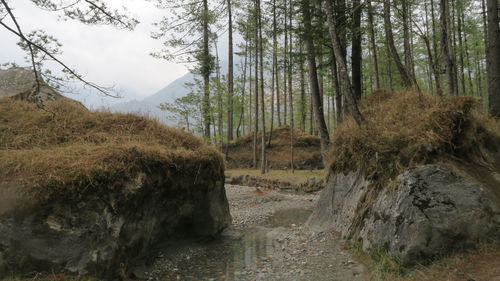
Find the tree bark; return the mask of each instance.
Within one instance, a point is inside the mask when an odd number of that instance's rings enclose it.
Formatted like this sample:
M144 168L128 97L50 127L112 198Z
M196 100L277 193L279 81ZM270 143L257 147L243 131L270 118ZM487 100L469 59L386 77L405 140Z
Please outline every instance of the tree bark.
M342 54L340 44L336 32L336 28L333 19L333 9L332 5L331 0L326 0L327 14L327 18L330 36L332 43L333 48L340 72L340 77L342 82L343 92L345 98L350 111L357 124L360 125L364 120L362 115L358 108L354 92L349 80L346 64Z
M431 8L432 30L432 41L433 45L432 46L434 57L433 72L434 70L435 83L436 87L437 95L442 97L443 93L441 83L440 69L438 53L438 46L436 38L436 33L437 35L436 28L435 19L434 4L434 0L430 0Z
M277 108L278 126L281 126L281 118L280 97L279 76L279 72L277 56L277 51L278 47L277 36L278 31L277 30L277 23L276 4L276 0L273 0L273 62L275 69L276 94L277 104L276 103Z
M228 121L227 140L229 143L233 138L233 93L234 89L233 84L233 74L233 36L232 19L231 0L227 0L228 14L228 45L229 43L228 50Z
M352 55L351 59L352 65L352 81L355 99L359 102L362 96L362 54L361 45L362 41L361 30L361 7L360 0L353 0L353 15L352 38Z
M261 7L260 0L256 0L257 4L258 22L259 37L258 35L260 62L260 91L261 99L260 97L261 119L262 130L261 137L261 173L264 174L266 173L266 154L265 123L265 111L264 88L264 76L263 53L263 45L262 26L262 22Z
M311 16L309 0L301 0L306 44L309 73L310 88L311 92L317 128L320 135L320 139L321 151L324 164L326 163L327 152L330 140L324 117L323 109L321 105L316 62L316 51L312 35L312 31Z
M498 0L487 0L488 16L488 47L487 45L488 53L487 61L488 79L488 86L489 108L490 115L500 119L500 35L498 9Z
M254 119L255 117L254 143L253 152L254 156L253 157L253 166L256 170L257 166L257 136L259 125L258 126L259 116L259 39L258 16L258 0L254 0L255 18L255 66L254 64L255 72L255 79L254 77L255 83L255 114Z
M375 37L375 33L373 21L373 12L371 2L371 0L367 0L368 10L368 27L370 35L370 44L372 51L374 70L375 77L376 89L380 89L381 87L379 73L378 63L377 50Z
M454 59L452 55L451 36L451 29L449 21L449 4L448 0L440 0L441 34L441 46L443 53L443 58L445 63L446 69L446 75L449 95L458 96L458 89L455 88L455 79L454 74L455 70Z
M390 0L384 0L384 15L385 31L387 40L388 48L392 57L395 62L403 82L403 85L408 88L414 87L418 88L415 78L411 75L410 71L403 64L396 49L393 36L391 19L390 4Z
M210 90L209 86L210 74L210 64L209 41L208 18L208 5L207 0L203 0L203 7L204 11L203 22L203 52L202 73L204 84L203 110L204 128L205 126L204 134L205 140L209 142L210 136Z

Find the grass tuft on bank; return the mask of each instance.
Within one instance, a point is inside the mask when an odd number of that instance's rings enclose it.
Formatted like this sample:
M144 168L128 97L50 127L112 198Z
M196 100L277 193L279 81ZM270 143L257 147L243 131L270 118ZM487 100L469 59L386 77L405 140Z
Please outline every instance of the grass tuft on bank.
M331 149L329 153L329 173L333 174L360 170L366 177L380 187L388 185L399 174L406 168L421 164L434 163L443 160L452 160L456 158L490 163L494 162L494 156L489 152L497 152L500 148L500 123L487 117L475 110L476 100L470 97L453 97L441 99L427 94L420 94L411 91L398 93L383 91L376 91L361 102L360 109L367 121L359 127L349 116L345 121L336 131L333 137Z
M212 166L215 174L222 174L224 163L221 154L190 133L180 130L167 127L154 120L131 114L123 114L104 112L92 112L65 101L55 102L46 106L45 111L27 102L5 98L0 100L0 191L14 188L38 200L60 194L77 198L83 192L90 190L112 189L117 188L127 181L137 176L139 172L156 170L195 174L201 167Z

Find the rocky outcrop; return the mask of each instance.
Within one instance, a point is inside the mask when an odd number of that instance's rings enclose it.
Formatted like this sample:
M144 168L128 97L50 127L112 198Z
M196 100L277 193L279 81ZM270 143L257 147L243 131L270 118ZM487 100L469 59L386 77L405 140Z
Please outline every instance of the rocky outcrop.
M16 198L15 202L8 207L2 209L0 215L0 278L4 274L45 270L61 270L81 274L93 273L106 278L114 278L126 274L129 265L136 259L146 256L152 245L163 240L181 236L200 236L215 235L228 226L231 222L224 186L223 171L214 171L209 165L199 169L197 178L174 168L166 171L153 169L139 174L131 180L110 190L84 192L77 198L67 197L62 194L34 203L19 195L19 189L13 186L8 189L2 189L5 197Z
M14 99L23 100L44 104L60 100L72 101L73 103L83 107L82 104L72 99L65 97L42 81L40 76L40 92L37 94L32 94L36 84L35 76L33 71L25 68L17 67L12 67L12 68L5 70L0 69L0 98L6 97L10 97Z
M379 191L373 190L371 183L358 172L331 175L316 208L308 223L309 227L318 230L334 229L342 233L345 238L361 241L365 249L375 246L385 246L390 253L398 256L403 264L409 265L452 249L468 246L482 239L496 236L500 229L500 190L500 183L498 174L492 171L487 171L492 182L486 184L472 178L448 165L434 164L408 169L397 177L394 188L386 188Z

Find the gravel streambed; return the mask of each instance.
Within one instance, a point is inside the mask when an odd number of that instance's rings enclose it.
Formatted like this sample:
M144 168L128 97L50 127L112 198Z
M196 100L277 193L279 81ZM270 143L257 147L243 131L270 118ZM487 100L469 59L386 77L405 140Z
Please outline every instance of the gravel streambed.
M270 190L262 190L251 187L226 185L226 193L230 206L230 211L233 218L233 227L227 230L218 238L208 241L180 241L170 245L164 245L164 250L159 250L158 256L152 268L146 269L137 276L150 280L319 280L357 281L363 279L364 268L353 260L347 251L343 250L345 243L335 232L311 232L303 226L316 203L319 194L307 194L301 195Z

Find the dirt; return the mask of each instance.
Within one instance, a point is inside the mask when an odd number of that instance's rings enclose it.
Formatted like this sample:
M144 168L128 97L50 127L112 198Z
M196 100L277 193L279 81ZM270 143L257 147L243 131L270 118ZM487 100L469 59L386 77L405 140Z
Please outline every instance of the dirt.
M299 195L294 193L232 185L226 185L226 191L233 220L233 226L214 239L202 241L186 240L163 246L158 251L158 257L152 268L136 269L136 276L149 280L319 280L340 280L344 281L355 280L364 280L365 267L354 261L345 247L345 242L335 232L310 232L304 225L318 199L317 193Z

